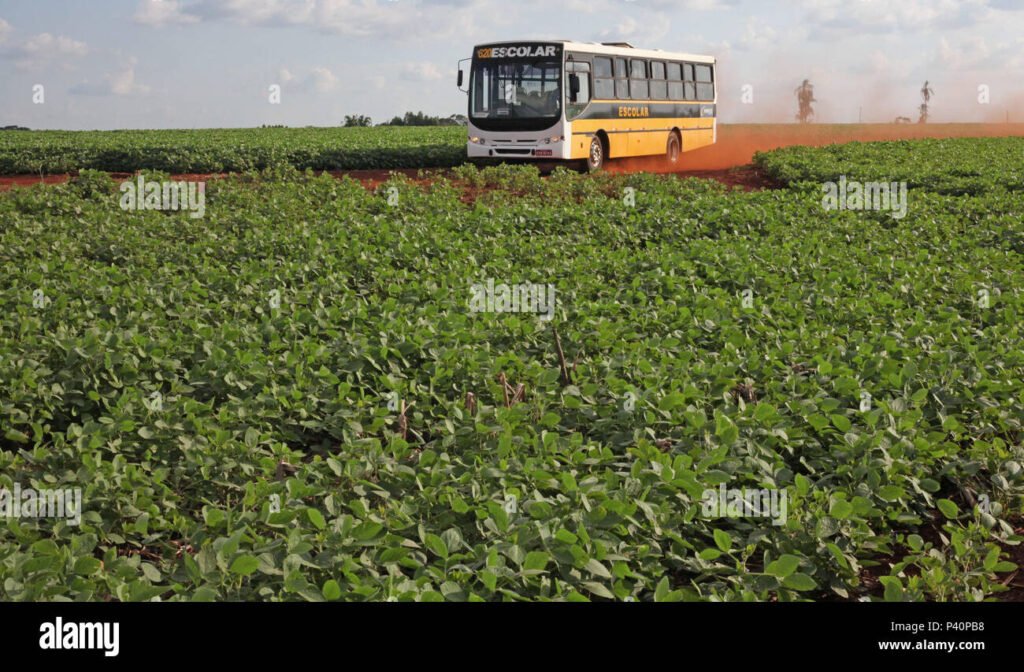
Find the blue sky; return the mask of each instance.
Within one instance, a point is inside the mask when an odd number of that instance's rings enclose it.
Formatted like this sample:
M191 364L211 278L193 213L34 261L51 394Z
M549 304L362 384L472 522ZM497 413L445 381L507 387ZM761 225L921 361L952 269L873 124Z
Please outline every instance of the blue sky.
M927 78L936 92L931 115L934 121L981 121L1002 118L1008 108L1016 121L1024 119L1024 0L515 0L0 0L0 124L64 129L242 127L264 124L338 125L346 114L369 114L376 122L411 109L446 115L465 111L465 96L455 88L456 63L477 43L504 39L563 38L590 41L628 41L639 47L713 54L719 58L721 118L725 121L791 121L794 113L793 90L805 76L816 85L821 122L890 121L899 114L916 118L919 88ZM270 104L268 86L281 85L281 104ZM44 103L33 103L33 86L43 85ZM987 87L989 103L978 100L981 86ZM743 90L752 92L753 102L743 102Z

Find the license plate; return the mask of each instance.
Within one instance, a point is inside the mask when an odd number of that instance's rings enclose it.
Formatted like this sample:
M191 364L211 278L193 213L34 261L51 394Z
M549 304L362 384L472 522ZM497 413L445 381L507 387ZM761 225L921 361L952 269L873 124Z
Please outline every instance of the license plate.
M537 149L539 150L535 150L535 155L538 156L549 157L553 156L553 150L543 150Z

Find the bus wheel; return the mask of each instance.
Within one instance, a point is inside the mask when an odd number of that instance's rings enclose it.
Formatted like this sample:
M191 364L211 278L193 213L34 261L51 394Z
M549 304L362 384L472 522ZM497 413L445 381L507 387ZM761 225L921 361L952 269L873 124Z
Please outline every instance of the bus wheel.
M670 135L668 140L666 153L669 164L674 165L678 164L681 151L681 145L679 135L673 131Z
M605 160L605 151L604 144L600 137L594 136L591 142L587 160L587 167L589 172L596 172L602 170Z

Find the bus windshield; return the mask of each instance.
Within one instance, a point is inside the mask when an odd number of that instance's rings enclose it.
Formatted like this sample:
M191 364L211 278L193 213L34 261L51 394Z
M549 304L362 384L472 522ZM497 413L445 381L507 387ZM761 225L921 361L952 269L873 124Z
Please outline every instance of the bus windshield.
M516 119L529 120L553 119L561 116L561 64L554 61L504 60L500 62L477 62L472 70L470 116L475 119L510 120Z

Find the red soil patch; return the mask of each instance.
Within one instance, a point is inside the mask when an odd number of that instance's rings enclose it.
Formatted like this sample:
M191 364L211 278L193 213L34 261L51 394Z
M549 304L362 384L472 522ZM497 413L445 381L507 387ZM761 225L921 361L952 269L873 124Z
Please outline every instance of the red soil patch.
M369 190L373 190L389 180L392 174L399 174L418 184L429 184L435 177L446 175L450 172L442 169L433 170L415 169L388 169L384 170L341 170L327 171L333 176L339 179L346 176L358 181ZM425 177L420 177L421 173Z
M418 186L429 186L439 177L450 177L451 173L446 170L396 169L380 170L326 171L337 179L348 177L357 181L368 190L375 190L385 183L395 174L403 175ZM748 191L778 186L766 179L756 167L747 165L723 170L706 170L680 171L676 172L677 176L716 180L728 186L738 186ZM62 184L72 178L71 173L45 176L29 175L0 176L0 192L16 187L27 187L39 184ZM228 177L227 172L213 174L175 174L170 177L176 181L208 181ZM134 179L136 175L125 173L110 173L111 179L121 181ZM609 173L627 172L618 168L616 161L609 164ZM472 203L476 194L471 194L469 200L463 199L466 203ZM647 172L666 172L652 170Z
M37 184L59 184L67 181L69 176L65 174L40 176L38 175L24 175L0 176L0 190L7 190L13 187L18 186L25 187Z
M671 166L661 157L647 157L612 160L606 165L609 173L645 172L670 173L715 180L748 190L773 187L750 164L755 153L793 145L818 146L843 143L931 138L1024 136L1024 124L873 124L801 125L797 124L729 125L719 125L718 140L715 145L684 153L676 166ZM434 176L451 174L446 170L391 169L381 170L329 171L335 177L349 176L370 189L376 189L394 173L402 174L417 184L426 185L433 181ZM0 190L41 183L53 184L66 182L70 176L66 175L32 175L0 176ZM172 176L177 180L208 180L224 176L219 174L189 174ZM132 179L132 174L116 173L110 176L115 179Z
M609 172L685 172L722 170L751 163L755 153L794 145L817 146L855 142L869 142L935 138L1024 136L1024 124L840 124L830 125L768 124L720 125L716 144L684 153L676 167L668 165L663 157L646 157L610 161L608 168Z

